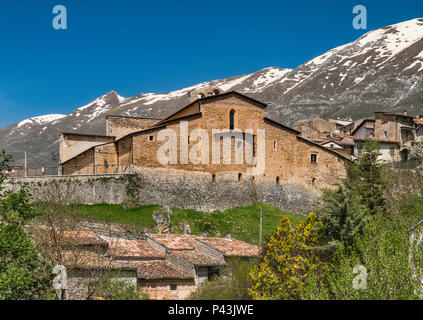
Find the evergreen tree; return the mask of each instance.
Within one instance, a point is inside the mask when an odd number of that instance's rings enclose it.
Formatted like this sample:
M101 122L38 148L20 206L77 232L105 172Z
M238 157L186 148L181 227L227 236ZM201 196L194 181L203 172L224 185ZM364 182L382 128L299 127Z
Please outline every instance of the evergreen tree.
M336 191L329 190L324 193L323 199L323 206L318 212L320 221L324 224L324 231L330 240L336 240L351 244L356 236L361 233L366 220L369 216L380 215L386 213L386 199L384 193L386 182L383 176L383 165L378 161L379 151L379 147L376 141L370 139L365 142L365 148L362 157L355 163L349 166L347 171L348 175L347 179L343 180Z
M365 218L365 208L361 203L360 198L350 189L343 185L339 185L338 191L326 191L323 198L324 202L323 208L320 210L319 219L323 224L325 235L331 240L341 241L351 245L356 236L362 232Z
M386 205L386 199L384 193L384 189L386 185L386 180L383 175L383 165L378 160L379 153L380 149L378 143L372 139L368 139L365 143L365 148L362 156L359 160L356 165L352 167L349 173L349 180L346 184L361 197L361 202L365 207L369 215L381 214L385 213Z

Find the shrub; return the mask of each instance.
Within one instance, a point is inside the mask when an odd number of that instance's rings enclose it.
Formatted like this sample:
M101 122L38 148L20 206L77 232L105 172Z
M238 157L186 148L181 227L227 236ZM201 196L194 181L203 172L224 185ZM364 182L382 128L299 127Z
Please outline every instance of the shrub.
M419 299L423 293L421 279L423 279L423 244L410 240L407 224L397 221L392 221L383 217L373 217L367 224L362 235L357 238L353 248L345 246L340 247L331 263L321 267L318 271L312 273L307 281L307 285L302 288L302 299L331 299L342 300L363 299L382 300ZM363 265L367 270L367 280L366 289L353 289L353 282L358 274L354 273L354 268L358 265Z
M150 297L135 285L125 280L111 279L106 278L95 288L94 292L94 296L100 297L109 300L148 300Z
M253 284L248 293L255 299L295 299L299 298L300 289L304 284L311 272L318 267L319 263L315 255L311 249L320 244L319 230L322 224L316 220L316 215L312 213L307 218L307 219L299 224L295 230L291 228L290 220L286 217L282 218L275 234L271 236L266 248L263 261L251 271Z
M235 258L228 261L228 265L221 270L220 274L215 276L210 280L200 284L197 290L190 295L189 299L194 300L251 300L251 297L248 292L248 288L252 285L252 280L249 275L250 271L258 261L255 259L244 260L240 258Z

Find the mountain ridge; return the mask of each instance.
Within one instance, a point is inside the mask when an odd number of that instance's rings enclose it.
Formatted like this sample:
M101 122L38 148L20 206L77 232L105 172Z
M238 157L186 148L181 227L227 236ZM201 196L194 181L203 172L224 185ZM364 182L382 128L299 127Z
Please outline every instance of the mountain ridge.
M61 132L77 132L91 134L105 134L105 116L114 114L118 115L155 118L164 118L190 102L189 92L210 86L216 86L225 91L234 90L268 103L267 116L287 125L291 125L299 120L315 116L326 118L337 116L359 118L371 115L373 110L401 111L406 108L411 113L419 114L423 106L423 18L417 18L371 31L354 41L337 47L293 69L283 69L276 67L269 67L250 74L204 82L185 88L167 93L145 93L126 98L121 96L113 90L66 115L52 115L30 118L0 130L0 147L13 154L18 164L22 163L22 151L28 151L31 167L43 164L53 166L57 165L58 139Z

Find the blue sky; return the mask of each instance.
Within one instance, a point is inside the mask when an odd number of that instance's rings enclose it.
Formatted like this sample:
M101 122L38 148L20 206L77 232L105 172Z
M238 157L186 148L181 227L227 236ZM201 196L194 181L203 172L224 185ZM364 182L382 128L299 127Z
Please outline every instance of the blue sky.
M127 0L111 1L83 0L27 1L0 0L0 128L29 117L53 113L67 113L112 90L116 90L123 96L127 97L146 92L167 92L205 81L249 73L268 67L294 68L334 47L353 41L367 31L352 29L353 7L359 4L365 5L368 12L368 31L384 26L423 16L423 0L383 1L340 0L302 1L263 0L221 1L131 1ZM52 26L53 15L52 10L55 5L66 5L68 18L68 30L55 30Z

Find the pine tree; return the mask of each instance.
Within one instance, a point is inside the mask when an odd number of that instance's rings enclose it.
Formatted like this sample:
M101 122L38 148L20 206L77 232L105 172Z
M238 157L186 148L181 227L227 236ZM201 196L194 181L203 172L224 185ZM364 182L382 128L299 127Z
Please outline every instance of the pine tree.
M386 199L384 193L384 189L386 185L386 181L383 176L383 166L378 162L379 150L377 142L370 139L365 142L365 149L362 157L348 168L348 177L338 187L336 191L329 190L324 193L322 208L318 210L319 219L323 223L326 236L331 240L341 241L347 244L351 244L356 236L362 233L363 227L368 216L381 215L386 212Z

